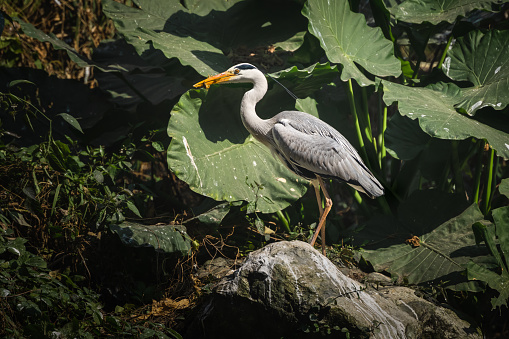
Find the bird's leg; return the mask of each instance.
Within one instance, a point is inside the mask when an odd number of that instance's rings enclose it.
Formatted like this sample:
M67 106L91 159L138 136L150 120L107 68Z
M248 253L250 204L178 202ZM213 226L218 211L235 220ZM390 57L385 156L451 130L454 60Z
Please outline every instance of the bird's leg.
M318 180L311 180L311 182L314 188L319 210L319 220L321 220L321 217L323 213L322 201L321 199L320 188ZM313 236L309 242L313 247L316 241L319 231L317 227Z
M317 201L319 210L320 219L323 213L322 201L320 191L320 185L318 180L313 180L312 183L314 188Z
M325 250L325 224L326 218L332 206L332 201L329 196L324 183L321 177L317 176L318 181L312 181L313 186L314 186L320 213L320 217L318 226L314 234L310 243L313 246L317 238L319 233L321 232L322 244L322 251L323 255L326 255ZM319 188L321 187L325 197L325 209L322 208L322 202Z
M320 223L318 227L320 228L320 224L322 224L321 230L322 246L322 253L325 257L326 254L325 244L325 228L326 218L331 209L332 205L333 205L332 200L329 195L327 191L326 187L321 177L318 177L325 199L325 209L320 218Z

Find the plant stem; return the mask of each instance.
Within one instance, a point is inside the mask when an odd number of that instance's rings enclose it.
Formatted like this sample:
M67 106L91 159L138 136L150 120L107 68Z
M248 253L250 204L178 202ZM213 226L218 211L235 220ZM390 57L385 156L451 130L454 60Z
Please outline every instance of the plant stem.
M363 198L358 191L352 188L354 198L358 204L365 214L365 215L370 216L372 215L372 213L369 207L364 203Z
M364 127L364 131L367 141L368 139L371 143L371 140L373 140L372 132L370 120L369 110L369 106L366 87L362 87L361 89L363 105L363 112L364 118L363 118L365 126Z
M354 96L352 82L350 78L348 81L348 86L347 95L349 102L354 121L357 137L360 147L361 155L369 168L371 168L363 139L360 125L357 113Z
M449 38L443 53L437 67L439 69L441 69L444 61L447 54L448 50L453 38L453 34L450 34Z
M380 124L379 145L378 150L379 148L378 156L379 164L382 171L382 176L386 176L386 165L385 160L386 156L385 139L385 133L387 126L387 106L383 104L382 97L382 92L380 92L379 101L379 111L381 114Z
M479 205L480 184L483 165L482 161L484 152L485 142L484 140L480 140L479 145L480 146L478 149L479 154L478 154L476 170L475 176L474 187L473 198L475 203Z
M283 225L286 231L289 233L291 232L291 230L287 219L280 210L276 212L276 213L280 221Z
M484 205L484 212L485 216L489 212L490 208L492 192L493 175L494 171L495 153L495 151L492 147L490 150L490 157L487 170L488 174L486 182L485 194Z

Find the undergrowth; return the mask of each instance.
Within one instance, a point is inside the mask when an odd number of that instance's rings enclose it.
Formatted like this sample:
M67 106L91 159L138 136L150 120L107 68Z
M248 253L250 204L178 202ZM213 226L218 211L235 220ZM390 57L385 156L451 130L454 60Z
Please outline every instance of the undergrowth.
M99 262L93 262L91 252L100 252L100 233L107 233L106 225L123 221L127 212L133 216L140 215L133 200L134 194L123 180L132 166L126 155L108 155L103 148L87 147L81 151L75 142L49 139L46 143L20 148L4 144L0 150L1 165L0 170L0 233L0 310L1 316L0 333L7 336L20 337L50 337L54 336L75 337L95 337L106 334L117 336L131 335L152 337L151 336L179 335L172 330L151 322L133 320L122 312L126 305L114 307L114 311L106 312L102 310L104 302L93 288L92 272L98 273Z

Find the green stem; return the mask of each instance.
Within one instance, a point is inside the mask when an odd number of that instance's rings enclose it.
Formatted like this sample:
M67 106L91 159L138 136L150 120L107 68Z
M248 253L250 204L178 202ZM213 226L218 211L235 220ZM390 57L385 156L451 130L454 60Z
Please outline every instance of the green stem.
M372 213L369 207L364 203L363 198L358 191L352 188L354 199L355 199L357 203L363 211L365 215L370 216L372 215Z
M380 92L379 101L379 111L381 114L380 125L379 145L379 149L378 158L380 167L382 171L382 174L385 178L386 172L386 165L385 161L386 157L385 138L385 133L387 126L387 106L383 104L382 97L382 92Z
M446 56L453 38L453 34L451 34L449 38L445 48L438 65L437 68L440 69L441 69Z
M488 214L490 207L492 192L493 175L494 169L495 155L495 151L492 147L490 153L490 157L487 172L488 170L488 174L486 182L485 194L484 203L484 215Z
M276 213L280 221L283 225L286 231L289 233L291 232L291 230L287 219L280 210L276 212Z
M352 82L350 78L348 81L348 86L347 95L349 102L354 121L357 137L360 147L361 155L369 168L371 168L367 154L363 138L357 113L354 96Z
M367 140L371 141L373 140L369 111L369 106L366 87L362 87L361 89L363 105L363 115L364 115L363 119L365 124L364 128L364 132Z
M480 140L479 144L478 153L477 163L475 176L474 187L473 198L475 203L479 205L479 198L481 179L483 164L482 162L485 144L485 140Z

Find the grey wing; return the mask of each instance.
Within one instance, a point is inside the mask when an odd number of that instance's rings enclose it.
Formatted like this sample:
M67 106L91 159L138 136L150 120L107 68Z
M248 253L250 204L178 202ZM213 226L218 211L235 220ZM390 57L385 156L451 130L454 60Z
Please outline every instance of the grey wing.
M298 112L282 112L273 118L272 135L276 153L283 162L292 170L298 174L310 179L314 178L316 174L323 177L336 178L347 183L356 189L372 197L383 195L383 187L365 165L355 149L343 135L326 123L306 113Z

